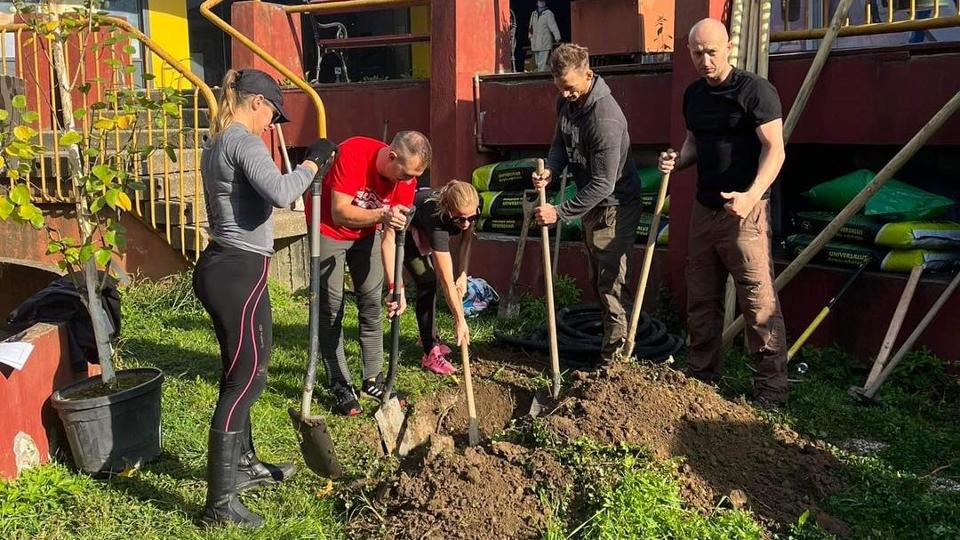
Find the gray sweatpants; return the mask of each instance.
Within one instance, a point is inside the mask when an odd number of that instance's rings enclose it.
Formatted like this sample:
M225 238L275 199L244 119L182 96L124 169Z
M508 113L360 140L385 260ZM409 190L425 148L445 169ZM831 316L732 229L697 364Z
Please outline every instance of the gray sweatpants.
M381 371L383 363L383 333L381 303L381 296L383 284L383 271L381 255L381 235L379 232L354 241L339 241L320 235L320 264L319 327L320 349L327 373L327 386L337 383L352 384L350 373L344 351L342 326L344 313L344 268L348 266L352 277L358 309L359 340L363 364L362 375L365 380L375 377Z

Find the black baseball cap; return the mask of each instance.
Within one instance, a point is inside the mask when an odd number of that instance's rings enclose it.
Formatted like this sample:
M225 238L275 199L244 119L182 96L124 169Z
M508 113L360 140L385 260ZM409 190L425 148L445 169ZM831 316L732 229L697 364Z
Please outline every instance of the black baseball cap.
M244 69L238 71L237 76L233 85L237 91L263 95L266 100L270 102L273 106L276 112L273 123L285 123L289 121L283 108L283 98L279 86L275 80L264 72L256 69Z

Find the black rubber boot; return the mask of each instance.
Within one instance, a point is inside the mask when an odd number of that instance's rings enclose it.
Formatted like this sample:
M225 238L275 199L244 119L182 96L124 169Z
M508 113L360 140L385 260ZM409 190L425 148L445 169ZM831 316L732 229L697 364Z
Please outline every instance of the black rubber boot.
M237 470L242 442L245 435L243 431L229 432L210 430L209 435L207 482L208 486L206 504L201 520L208 525L225 524L232 523L244 528L254 528L262 525L262 518L245 507L238 497L237 482Z
M236 478L237 478L236 487L238 492L245 491L261 485L281 482L290 478L296 472L296 466L292 463L273 464L259 461L253 445L252 432L248 424L243 441Z

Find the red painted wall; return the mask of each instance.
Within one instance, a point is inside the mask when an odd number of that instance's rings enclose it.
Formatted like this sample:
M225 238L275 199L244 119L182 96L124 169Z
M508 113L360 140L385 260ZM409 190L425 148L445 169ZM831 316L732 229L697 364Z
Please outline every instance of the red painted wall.
M0 409L6 412L0 416L0 477L12 478L18 475L17 464L13 446L14 437L22 431L34 441L42 462L47 463L51 455L60 451L69 452L59 419L49 402L52 392L73 382L99 373L99 366L90 365L89 372L74 373L71 369L69 359L64 356L68 350L66 332L59 327L46 324L38 324L27 330L22 340L33 344L35 348L21 372L8 366L0 366Z

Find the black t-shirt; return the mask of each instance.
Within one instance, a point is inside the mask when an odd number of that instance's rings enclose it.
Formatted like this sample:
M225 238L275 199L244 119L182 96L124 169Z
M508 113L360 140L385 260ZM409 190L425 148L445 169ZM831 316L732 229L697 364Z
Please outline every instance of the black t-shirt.
M756 132L756 127L782 117L781 106L777 91L767 80L755 74L734 68L726 80L718 86L710 86L702 77L690 85L684 93L683 112L687 128L696 138L698 181L697 200L711 208L722 208L726 201L720 196L721 192L743 192L749 189L755 179L758 168L761 144Z
M419 230L428 241L432 251L443 252L449 252L450 236L460 235L462 231L456 224L452 222L440 211L438 202L431 199L437 191L430 188L423 188L416 191L415 198L416 211L411 226Z

